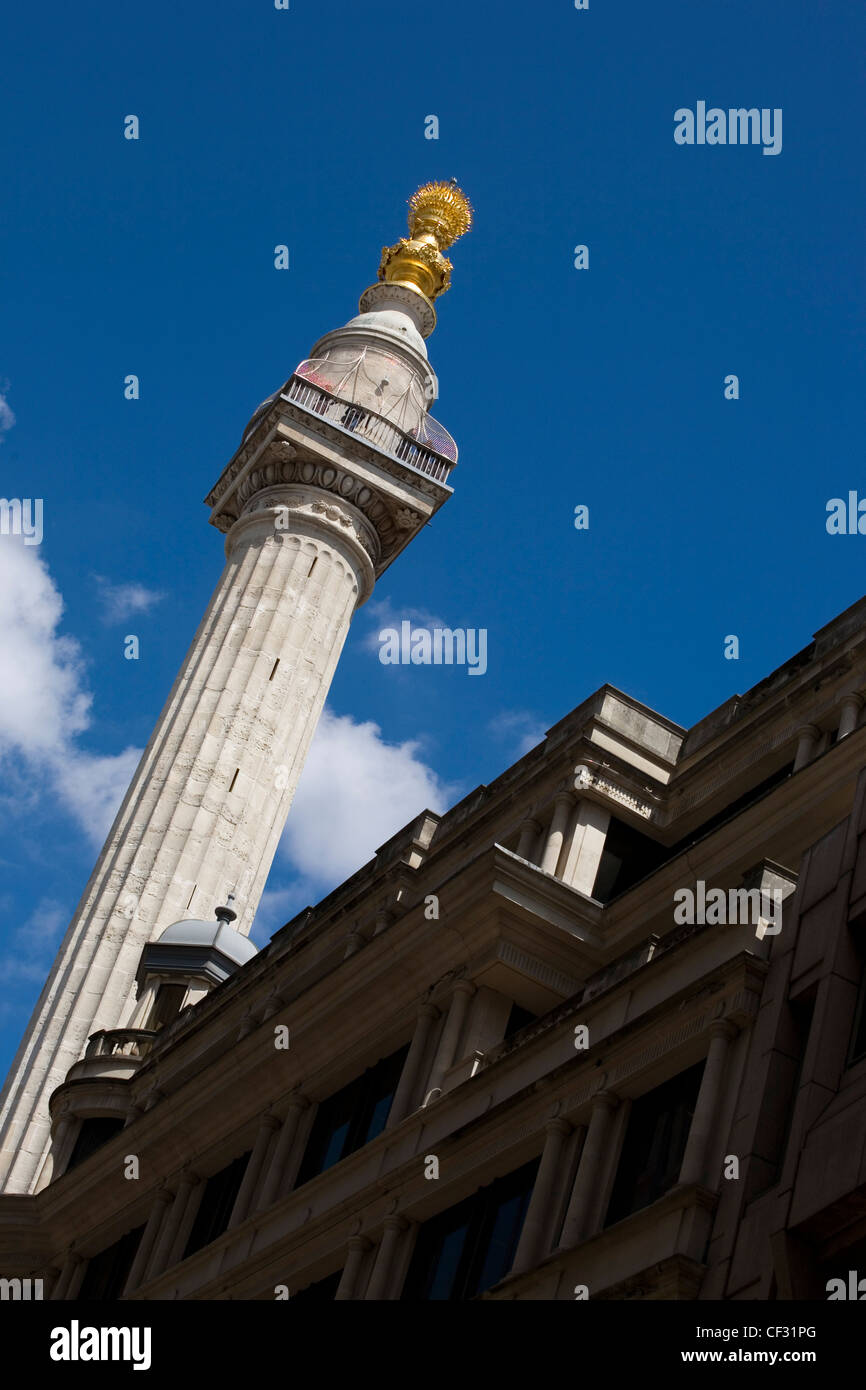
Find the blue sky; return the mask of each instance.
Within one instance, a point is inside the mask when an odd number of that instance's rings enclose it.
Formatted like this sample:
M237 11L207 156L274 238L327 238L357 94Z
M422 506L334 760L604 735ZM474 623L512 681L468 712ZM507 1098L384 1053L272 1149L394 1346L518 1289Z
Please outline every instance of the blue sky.
M862 593L864 537L826 534L826 501L866 487L862 464L863 244L861 62L866 26L861 7L796 0L643 3L596 0L582 13L568 0L396 7L377 0L294 0L286 13L263 0L135 7L48 2L3 16L0 174L0 494L44 499L44 540L37 548L0 536L1 1072L7 1065L91 868L111 811L143 748L222 566L222 541L202 505L256 405L285 379L322 333L352 318L384 245L404 234L406 197L424 180L456 176L476 207L476 229L453 248L454 279L429 346L442 393L434 411L461 447L453 498L389 571L355 621L255 932L259 940L350 872L426 803L440 809L497 773L605 680L687 726L773 669ZM386 620L420 615L488 631L488 673L473 680L460 668L381 666L374 636ZM767 158L758 147L676 145L673 111L697 104L783 109L783 152ZM322 848L333 817L341 828L339 857ZM273 247L288 244L292 269L275 271ZM126 374L140 376L141 400L124 400ZM139 636L140 660L124 660L123 637ZM123 118L139 116L141 139L123 139ZM726 635L739 635L740 660L723 659ZM589 530L573 528L575 505L590 507ZM724 400L727 374L739 376L740 400ZM574 269L575 245L589 246L589 270ZM424 139L427 115L439 116L439 140Z

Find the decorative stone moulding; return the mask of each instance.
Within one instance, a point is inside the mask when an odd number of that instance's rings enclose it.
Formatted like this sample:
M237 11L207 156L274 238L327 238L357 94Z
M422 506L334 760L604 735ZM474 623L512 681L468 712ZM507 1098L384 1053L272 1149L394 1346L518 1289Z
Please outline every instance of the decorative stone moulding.
M244 448L224 473L217 487L206 500L215 508L210 521L225 535L242 517L260 509L285 507L298 512L318 506L315 514L322 520L332 522L353 535L367 553L377 576L425 523L426 515L396 498L386 498L364 479L329 461L304 452L288 439L271 437L263 446ZM412 475L412 486L431 497L433 512L450 492L448 488L420 475ZM279 491L285 484L292 487L291 498ZM303 503L297 484L308 486ZM400 477L401 465L394 459L394 472ZM313 489L328 496L316 499ZM239 463L242 455L248 455L244 464ZM281 531L275 523L275 535Z
M653 818L656 809L653 805L640 799L632 793L601 776L585 763L579 763L574 770L572 786L578 794L589 791L597 793L603 800L611 801L647 821Z

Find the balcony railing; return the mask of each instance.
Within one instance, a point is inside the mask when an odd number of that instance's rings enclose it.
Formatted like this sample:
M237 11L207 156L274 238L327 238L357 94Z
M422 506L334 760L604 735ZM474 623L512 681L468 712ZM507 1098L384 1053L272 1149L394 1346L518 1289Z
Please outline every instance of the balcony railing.
M156 1034L154 1030L136 1029L117 1029L97 1032L88 1039L84 1060L101 1057L127 1057L135 1059L143 1059L149 1052Z
M304 409L359 436L406 465L440 482L445 482L456 462L456 445L446 430L428 416L423 423L424 441L401 429L373 410L342 399L294 374L284 389L283 396Z

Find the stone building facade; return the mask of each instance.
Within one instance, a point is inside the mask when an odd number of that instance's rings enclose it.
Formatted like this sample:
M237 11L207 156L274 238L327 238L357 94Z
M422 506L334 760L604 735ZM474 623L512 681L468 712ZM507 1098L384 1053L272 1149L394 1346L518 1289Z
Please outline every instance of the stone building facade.
M866 729L866 599L822 628L807 647L756 686L686 730L608 685L589 697L516 764L441 817L425 811L319 905L288 924L257 954L222 908L214 922L181 923L145 947L138 962L135 1026L98 1031L50 1100L54 1169L40 1190L0 1196L0 1251L4 1273L41 1278L53 1299L341 1300L824 1299L827 1280L866 1265Z

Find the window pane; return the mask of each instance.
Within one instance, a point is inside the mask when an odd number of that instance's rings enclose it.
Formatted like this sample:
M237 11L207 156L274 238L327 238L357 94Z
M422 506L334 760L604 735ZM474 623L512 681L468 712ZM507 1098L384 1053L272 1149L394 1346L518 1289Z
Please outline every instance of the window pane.
M605 1224L609 1225L652 1203L676 1184L685 1149L704 1064L701 1062L636 1100L632 1106L617 1174Z
M65 1170L70 1171L123 1129L125 1123L121 1118L107 1117L91 1117L83 1120L71 1155Z
M207 1180L189 1238L182 1258L186 1258L213 1241L227 1229L232 1210L250 1157L249 1151Z
M484 1245L476 1262L477 1273L473 1275L467 1294L471 1297L491 1287L505 1277L512 1265L529 1201L532 1186L523 1191L514 1194L493 1208Z

